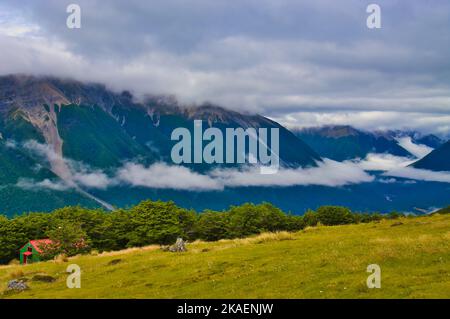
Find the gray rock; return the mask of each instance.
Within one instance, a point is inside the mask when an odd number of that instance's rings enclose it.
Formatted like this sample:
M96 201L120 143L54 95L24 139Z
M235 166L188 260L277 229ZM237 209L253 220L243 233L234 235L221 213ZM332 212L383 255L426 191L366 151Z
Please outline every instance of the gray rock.
M21 291L23 291L29 288L27 284L24 281L15 279L10 281L9 281L7 286L8 290Z
M168 250L171 252L186 252L187 250L185 244L186 246L186 242L181 238L177 238L176 243L171 246L170 246Z

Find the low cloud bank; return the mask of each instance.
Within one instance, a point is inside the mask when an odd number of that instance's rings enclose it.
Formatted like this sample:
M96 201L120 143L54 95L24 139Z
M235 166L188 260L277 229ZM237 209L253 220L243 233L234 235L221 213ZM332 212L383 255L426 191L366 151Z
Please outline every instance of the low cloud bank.
M372 154L368 154L364 160L360 160L356 162L362 169L376 171L374 170L384 171L383 175L389 177L395 177L413 180L436 182L450 183L450 172L441 171L443 172L420 169L408 166L413 163L418 159L413 160L409 158L396 156L389 154Z
M405 167L386 172L384 175L389 176L403 178L418 180L425 181L450 183L450 172L444 172L433 171L409 167Z
M435 172L408 167L414 160L389 154L368 154L366 158L339 162L328 159L319 162L317 167L299 168L282 168L275 174L260 174L260 166L242 166L238 168L217 168L207 173L201 174L193 171L186 167L159 162L148 166L135 162L129 162L125 163L115 171L109 174L99 169L95 169L83 163L68 159L63 159L48 146L33 141L24 143L23 147L43 157L49 162L56 160L62 161L67 172L61 180L54 181L47 179L40 181L35 181L31 179L19 179L16 186L25 189L47 188L52 190L63 191L69 188L106 189L110 187L122 185L160 189L167 189L201 191L213 191L222 190L227 187L273 187L306 186L310 185L334 187L371 182L376 178L367 171L383 171L386 178L381 180L386 183L392 183L396 181L394 177L416 180L443 182L450 183L450 172ZM13 147L19 147L15 143Z
M147 167L141 164L133 163L126 163L123 167L118 170L115 179L116 183L124 183L133 186L137 186L153 188L187 190L220 190L224 188L219 182L209 176L196 173L183 166L170 166L164 163L157 163Z
M145 187L159 189L168 189L202 191L222 190L226 187L235 187L256 186L267 187L272 186L319 185L332 187L373 181L373 177L364 171L357 163L351 162L341 163L326 159L315 167L295 169L291 168L281 169L275 174L264 175L260 173L260 166L249 166L237 168L221 169L215 169L208 173L202 174L193 171L186 167L175 165L171 165L161 162L146 166L140 163L128 162L109 175L99 169L95 169L83 163L68 159L62 158L48 146L31 140L21 145L26 149L50 162L58 161L63 164L65 172L58 175L64 179L61 183L47 180L37 182L29 179L19 181L16 186L27 189L38 188L47 188L61 191L71 187L85 187L89 189L105 189L109 187L120 185L127 185L133 187Z
M372 181L374 177L368 174L356 164L351 162L341 163L326 159L323 163L319 163L318 167L290 169L281 169L275 174L260 174L260 166L247 166L243 168L225 169L216 169L207 174L200 174L192 171L186 167L157 163L147 167L143 165L134 163L128 163L118 170L116 175L113 179L112 183L153 188L166 188L186 190L220 190L226 187L235 187L258 186L262 187L277 186L315 185L330 186L341 186L345 185Z
M259 167L251 167L245 170L234 170L230 169L222 170L214 170L211 175L221 181L224 185L229 187L250 186L289 186L304 185L341 186L350 184L354 184L373 181L374 177L368 174L356 164L351 162L342 163L326 159L316 167L291 169L280 169L277 174L268 175L260 174Z
M355 163L361 168L366 171L387 171L395 169L401 167L405 167L413 163L416 160L406 157L402 157L389 154L379 153L370 153L365 157L367 158L355 160Z

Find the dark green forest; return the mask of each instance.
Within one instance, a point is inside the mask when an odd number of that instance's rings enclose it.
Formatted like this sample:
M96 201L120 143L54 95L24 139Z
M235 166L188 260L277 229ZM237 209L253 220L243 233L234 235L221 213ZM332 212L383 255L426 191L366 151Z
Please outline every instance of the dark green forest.
M297 231L309 226L314 226L318 224L333 225L366 222L388 218L396 218L402 215L397 213L383 214L352 213L348 208L336 206L322 206L315 211L311 210L300 216L284 212L270 203L254 204L247 203L240 206L231 206L227 211L216 211L206 210L200 213L178 207L174 202L152 201L148 200L128 209L119 209L111 212L100 209L89 209L78 206L71 206L55 210L51 213L33 212L10 218L0 215L0 263L4 264L18 258L18 251L28 240L49 238L58 244L49 258L57 254L73 255L90 251L94 249L100 252L156 244L164 245L171 244L179 237L189 241L198 239L209 241L246 237L264 232L289 231Z

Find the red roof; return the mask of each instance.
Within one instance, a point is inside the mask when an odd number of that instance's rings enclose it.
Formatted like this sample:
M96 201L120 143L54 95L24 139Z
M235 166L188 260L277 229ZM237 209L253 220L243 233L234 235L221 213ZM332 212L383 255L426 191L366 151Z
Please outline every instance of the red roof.
M30 243L37 251L41 253L42 251L40 247L40 246L44 245L48 245L53 243L52 240L48 239L41 239L39 240L30 240Z

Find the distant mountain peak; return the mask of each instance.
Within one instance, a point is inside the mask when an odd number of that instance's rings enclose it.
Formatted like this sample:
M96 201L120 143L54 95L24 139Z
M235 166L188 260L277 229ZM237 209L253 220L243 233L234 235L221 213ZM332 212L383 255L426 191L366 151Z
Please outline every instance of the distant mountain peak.
M298 131L300 131L306 134L317 134L325 137L338 138L348 136L354 136L359 135L360 131L349 125L325 125L325 126L305 128Z
M339 161L348 160L356 158L364 158L370 153L387 153L398 156L409 157L413 155L398 144L397 140L391 135L386 133L363 131L348 125L330 125L326 126L307 128L295 131L295 134L303 140L322 157L333 159Z
M450 171L450 140L449 140L423 158L416 162L411 165L416 168L437 171Z

